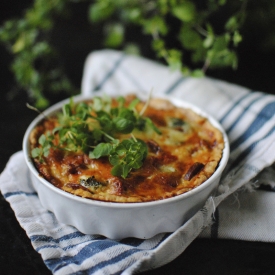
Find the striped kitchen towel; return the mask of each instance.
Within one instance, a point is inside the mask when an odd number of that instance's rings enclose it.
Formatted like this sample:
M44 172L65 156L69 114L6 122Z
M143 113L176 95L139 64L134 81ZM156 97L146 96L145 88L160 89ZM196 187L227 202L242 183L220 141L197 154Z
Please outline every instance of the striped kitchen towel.
M208 199L204 207L174 233L166 234L159 234L148 240L130 238L119 240L111 240L98 235L85 235L70 226L59 223L53 214L43 208L30 182L29 173L24 161L22 151L12 156L0 178L0 190L13 209L20 224L26 231L35 249L40 253L48 268L55 274L131 274L159 267L171 261L183 252L188 245L197 237L226 238L275 242L275 237L272 233L275 223L271 210L275 202L274 191L275 181L273 164L275 160L275 118L275 97L261 92L251 91L246 88L209 78L194 79L189 77L184 77L178 72L171 72L167 67L140 57L130 56L117 51L101 50L90 54L85 62L82 86L82 94L87 95L98 94L102 91L107 94L113 95L131 93L146 94L153 88L154 96L165 94L180 98L195 104L218 119L228 133L231 147L230 159L220 184L217 195Z

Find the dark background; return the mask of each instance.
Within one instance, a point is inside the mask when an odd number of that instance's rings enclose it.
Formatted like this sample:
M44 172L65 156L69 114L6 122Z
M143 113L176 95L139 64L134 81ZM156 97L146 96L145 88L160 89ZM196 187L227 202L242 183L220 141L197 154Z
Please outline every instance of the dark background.
M203 239L197 239L190 245L182 255L168 265L144 274L274 274L275 266L274 260L275 250L275 244L227 240ZM0 93L1 97L0 104L0 172L3 170L10 156L21 149L23 135L28 125L37 114L27 109L25 103L29 100L24 90L18 93L13 92L14 82L13 76L9 69L9 65L12 58L2 44L0 44ZM239 58L239 68L235 71L229 69L210 72L209 76L221 79L247 87L251 89L274 94L275 49L264 49L260 46L264 34L263 30L265 26L253 26L248 24L244 32L245 39L238 50ZM87 6L83 4L76 4L72 15L80 19L76 22L69 19L59 18L52 35L54 43L60 53L60 60L66 69L67 74L76 86L80 86L84 61L89 52L102 48L100 41L101 29L88 27L85 16ZM18 223L10 206L0 194L0 274L46 274L50 273L41 259L39 254L35 252L25 232ZM31 4L31 0L0 0L0 23L15 16L20 16L23 10ZM144 57L152 58L152 51L145 46L143 52ZM144 43L148 43L145 38Z

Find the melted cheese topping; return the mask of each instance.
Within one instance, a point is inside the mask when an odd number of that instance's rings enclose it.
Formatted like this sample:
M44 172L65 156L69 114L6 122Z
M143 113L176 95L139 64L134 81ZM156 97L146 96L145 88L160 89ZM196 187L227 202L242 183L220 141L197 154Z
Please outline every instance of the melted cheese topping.
M91 159L85 153L70 153L51 149L49 154L42 163L34 159L35 164L40 175L57 187L67 192L86 198L105 201L120 202L141 202L159 200L175 196L191 190L201 184L211 176L215 171L221 158L224 145L223 137L220 131L213 127L208 120L189 109L179 108L162 99L152 99L143 115L150 118L163 134L160 135L150 129L145 132L136 130L133 133L135 137L144 140L148 146L148 155L140 169L132 170L126 179L111 175L112 167L107 158ZM38 141L40 135L58 126L57 118L53 117L45 120L34 129L30 137L31 148L39 146ZM144 103L140 102L137 107L138 111L143 108ZM119 139L129 138L129 135L120 135Z

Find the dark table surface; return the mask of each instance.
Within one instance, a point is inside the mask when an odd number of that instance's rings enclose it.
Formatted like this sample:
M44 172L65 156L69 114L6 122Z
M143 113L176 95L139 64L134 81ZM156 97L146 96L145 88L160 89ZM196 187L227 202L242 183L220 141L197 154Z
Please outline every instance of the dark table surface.
M148 274L275 274L275 243L252 242L232 240L208 239L201 239L197 238L177 259L158 269L143 273ZM26 93L22 92L13 94L9 92L12 90L14 79L8 68L11 59L4 47L0 45L0 69L1 73L0 80L0 92L1 96L0 105L0 173L4 168L10 156L21 149L23 135L28 125L36 115L33 111L27 109L25 104L28 100ZM39 253L34 250L25 232L20 226L9 204L0 193L0 274L21 274L51 274L43 262ZM213 76L243 85L255 90L259 90L274 93L273 87L275 87L272 77L275 69L275 56L259 56L255 53L252 60L243 48L240 67L238 72L216 72ZM3 0L4 6L0 8L1 15L0 20L4 19L19 12L23 8L33 1L22 1L20 5L15 0L9 1ZM91 44L78 49L79 54L73 58L78 60L79 69L69 73L74 77L76 83L80 83L84 58L92 48ZM64 51L65 61L74 49ZM258 67L264 62L264 66ZM63 46L67 43L63 41Z

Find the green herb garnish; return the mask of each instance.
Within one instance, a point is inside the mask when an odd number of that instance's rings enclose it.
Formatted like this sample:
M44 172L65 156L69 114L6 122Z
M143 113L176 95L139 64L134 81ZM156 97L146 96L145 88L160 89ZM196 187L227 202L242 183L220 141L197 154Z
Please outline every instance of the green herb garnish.
M48 157L47 156L49 155L49 151L53 144L52 145L53 136L48 134L47 136L43 134L42 134L39 139L38 141L41 146L41 147L34 148L31 153L33 158L39 158L40 162L42 160L42 156Z
M135 138L132 132L135 128L140 131L146 131L146 127L151 128L160 135L160 131L149 118L142 116L135 108L139 101L138 99L134 99L128 106L125 106L125 100L121 97L117 98L118 106L114 107L110 97L95 97L91 103L82 102L76 105L73 100L63 106L62 113L58 115L59 126L50 133L44 134L39 138L40 147L32 149L32 157L43 161L43 156L47 157L51 148L74 152L83 152L89 155L89 157L97 159L103 157L108 157L109 161L113 166L112 171L113 175L126 178L132 169L137 169L141 167L147 155L148 151L147 144L143 141ZM129 138L120 141L117 137L121 134L130 134ZM54 145L53 140L56 140L56 134L58 138L58 145Z

